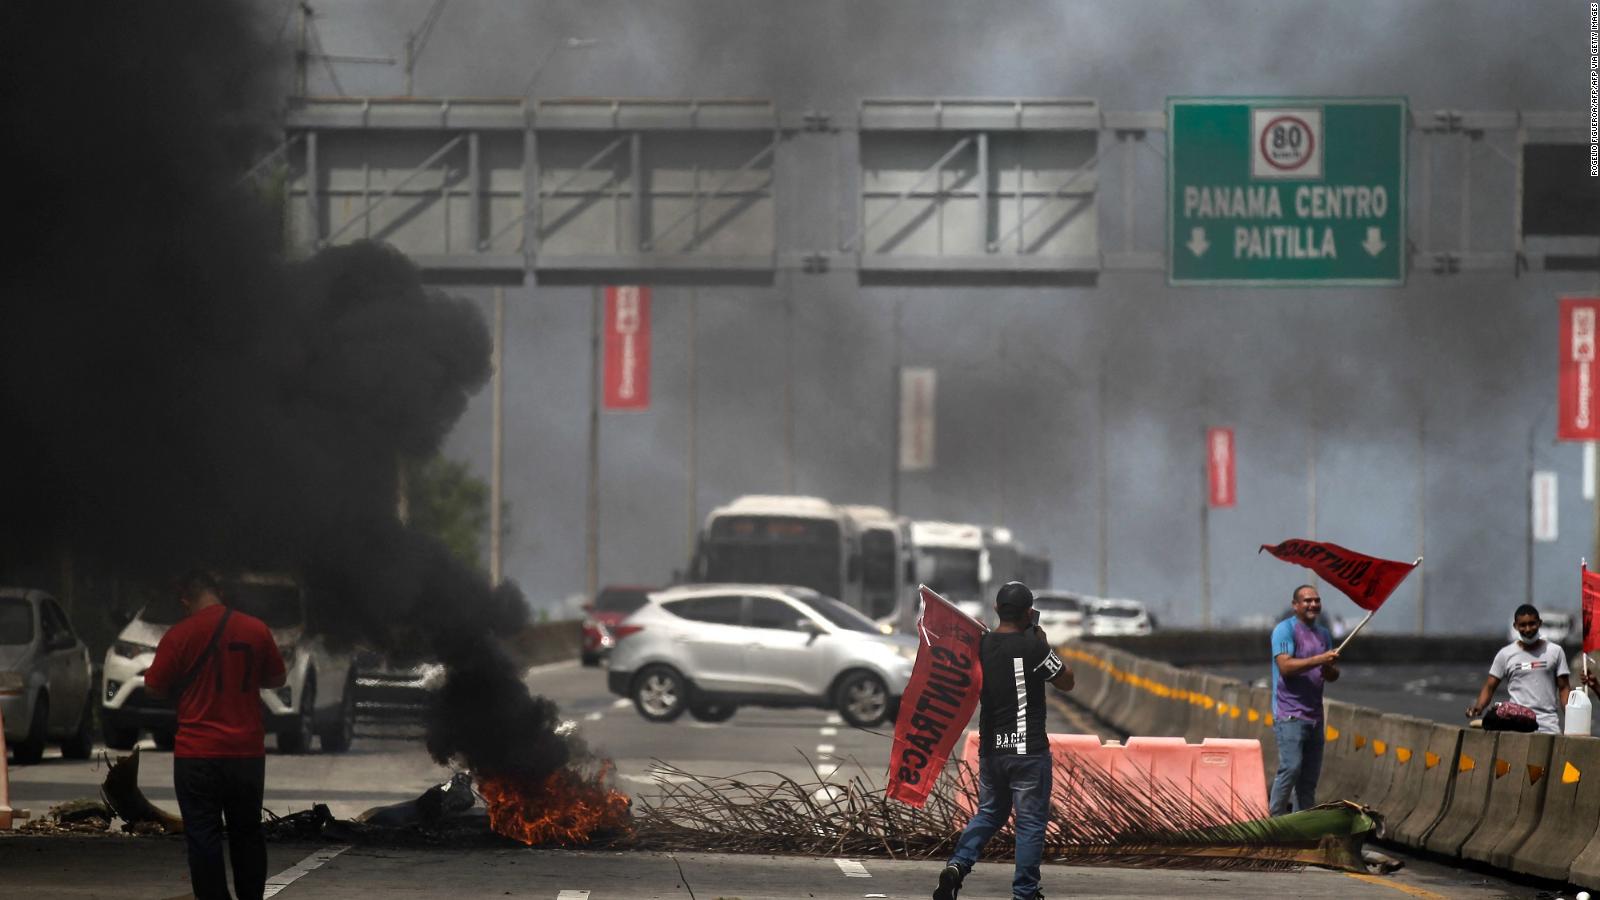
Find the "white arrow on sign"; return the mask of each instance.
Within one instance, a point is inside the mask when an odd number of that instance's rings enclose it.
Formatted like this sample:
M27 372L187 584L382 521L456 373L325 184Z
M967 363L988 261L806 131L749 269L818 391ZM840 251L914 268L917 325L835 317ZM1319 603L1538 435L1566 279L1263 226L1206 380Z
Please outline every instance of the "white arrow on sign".
M1362 245L1370 255L1375 257L1385 249L1386 245L1382 239L1379 227L1368 227L1367 232L1366 239Z
M1186 245L1196 257L1202 257L1210 247L1209 243L1207 242L1204 229L1200 227L1194 227L1191 231L1191 237L1189 241Z

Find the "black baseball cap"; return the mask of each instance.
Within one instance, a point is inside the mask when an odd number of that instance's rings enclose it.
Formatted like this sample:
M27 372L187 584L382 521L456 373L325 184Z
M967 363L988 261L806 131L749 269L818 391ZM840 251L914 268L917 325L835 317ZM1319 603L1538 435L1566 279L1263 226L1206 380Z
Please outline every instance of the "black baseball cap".
M1020 582L1010 581L1003 585L997 593L996 602L997 607L1010 610L1025 610L1031 608L1033 604L1033 595L1030 589Z

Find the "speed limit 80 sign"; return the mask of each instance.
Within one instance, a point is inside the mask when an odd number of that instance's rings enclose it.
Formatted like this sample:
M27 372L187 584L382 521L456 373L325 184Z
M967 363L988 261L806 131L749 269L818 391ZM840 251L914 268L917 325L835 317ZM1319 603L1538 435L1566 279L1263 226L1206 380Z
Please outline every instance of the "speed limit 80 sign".
M1254 151L1251 164L1253 177L1287 179L1323 177L1322 109L1318 108L1294 109L1252 108L1251 113Z

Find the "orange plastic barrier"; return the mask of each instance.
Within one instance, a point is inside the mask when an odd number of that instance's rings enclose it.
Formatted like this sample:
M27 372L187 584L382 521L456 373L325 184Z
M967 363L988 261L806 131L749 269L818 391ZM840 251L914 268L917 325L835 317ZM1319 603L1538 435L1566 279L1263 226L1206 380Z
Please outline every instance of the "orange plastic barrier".
M1077 765L1092 765L1111 773L1115 780L1135 791L1161 784L1186 793L1191 802L1227 808L1233 821L1245 821L1267 815L1267 795L1259 741L1209 738L1200 743L1189 743L1179 737L1131 737L1125 744L1114 741L1103 743L1094 735L1050 734L1050 749L1059 769L1065 764L1069 777L1055 779L1052 802L1061 807L1083 802L1087 799L1072 790L1070 771ZM963 754L967 766L962 782L970 788L978 766L978 733L968 732ZM960 802L969 814L973 811L965 791Z

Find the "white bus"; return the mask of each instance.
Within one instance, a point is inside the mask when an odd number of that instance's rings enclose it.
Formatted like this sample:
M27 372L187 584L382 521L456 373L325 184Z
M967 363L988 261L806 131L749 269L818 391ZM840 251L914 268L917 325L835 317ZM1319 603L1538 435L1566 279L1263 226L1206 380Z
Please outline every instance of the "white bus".
M746 495L711 511L697 540L689 577L695 581L711 583L750 583L803 586L837 599L858 610L862 609L862 561L855 521L841 509L823 498L793 495Z
M982 526L972 524L925 520L914 520L910 527L914 577L979 621L992 625L993 617L988 590L992 574Z
M861 571L862 612L882 624L908 632L914 627L914 619L905 615L907 591L915 586L909 583L909 520L882 507L863 505L846 505L842 508L854 522L858 533L862 560Z

